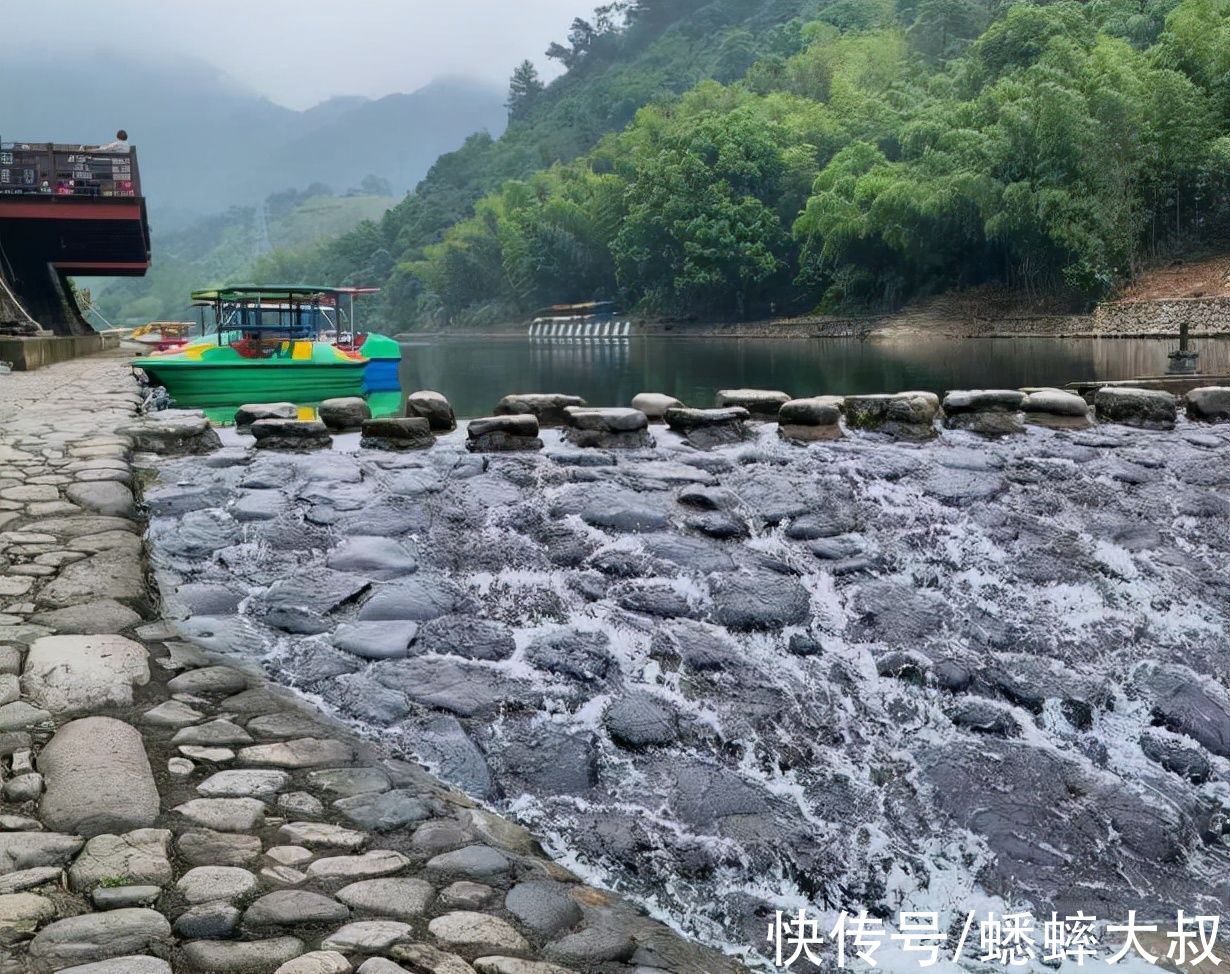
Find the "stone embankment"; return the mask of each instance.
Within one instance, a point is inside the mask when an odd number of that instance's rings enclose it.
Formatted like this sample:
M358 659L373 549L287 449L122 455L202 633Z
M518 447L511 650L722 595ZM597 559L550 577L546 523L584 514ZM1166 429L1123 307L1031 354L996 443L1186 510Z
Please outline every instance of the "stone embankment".
M530 833L476 805L412 764L378 752L253 674L211 659L160 619L147 575L134 447L205 453L217 437L198 417L170 415L134 424L140 397L121 360L105 358L69 362L0 382L0 756L3 760L3 801L0 805L0 972L100 974L273 974L475 974L562 974L569 971L718 973L743 969L726 957L688 943L617 896L587 885L546 857ZM301 449L304 438L289 434L286 444ZM444 416L439 403L428 403L429 416ZM276 414L252 425L291 421Z
M1130 337L1177 336L1185 324L1191 336L1213 336L1230 334L1230 296L1200 297L1108 302L1097 305L1092 317L1093 334L1099 336Z

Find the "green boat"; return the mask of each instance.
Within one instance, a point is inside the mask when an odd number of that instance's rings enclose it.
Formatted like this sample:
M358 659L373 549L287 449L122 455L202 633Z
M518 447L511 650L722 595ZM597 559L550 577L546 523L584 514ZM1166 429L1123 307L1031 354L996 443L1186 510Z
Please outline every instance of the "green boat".
M341 300L349 290L307 286L245 286L192 292L195 305L213 310L215 336L134 360L131 365L144 371L152 384L163 386L177 405L188 407L216 407L255 402L288 401L310 405L329 398L364 395L368 358L354 342L337 342Z

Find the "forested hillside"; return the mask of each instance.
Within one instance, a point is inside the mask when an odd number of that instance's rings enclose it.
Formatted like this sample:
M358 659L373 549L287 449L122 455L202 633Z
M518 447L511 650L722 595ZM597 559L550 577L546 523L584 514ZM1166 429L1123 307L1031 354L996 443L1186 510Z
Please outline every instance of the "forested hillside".
M1225 233L1230 182L1230 0L1096 0L1039 4L985 0L690 0L639 0L602 8L551 50L570 70L544 91L525 65L514 79L510 128L500 141L475 136L461 151L441 158L418 190L389 213L327 245L272 255L261 268L267 278L384 284L383 323L392 328L474 325L521 315L548 302L612 297L651 313L758 315L770 310L895 306L915 295L987 282L1083 304L1127 281L1148 257Z

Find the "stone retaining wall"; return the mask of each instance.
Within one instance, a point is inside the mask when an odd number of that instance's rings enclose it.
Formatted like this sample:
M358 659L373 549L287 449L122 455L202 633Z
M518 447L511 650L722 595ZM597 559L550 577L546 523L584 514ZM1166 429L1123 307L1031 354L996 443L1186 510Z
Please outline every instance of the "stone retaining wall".
M1209 297L1204 298L1181 298L1103 303L1096 308L1093 315L1094 334L1102 336L1141 337L1165 337L1179 334L1181 326L1186 323L1192 336L1230 335L1230 297Z
M118 347L118 338L95 333L87 336L72 336L0 337L0 361L9 362L15 371L30 371L52 364Z

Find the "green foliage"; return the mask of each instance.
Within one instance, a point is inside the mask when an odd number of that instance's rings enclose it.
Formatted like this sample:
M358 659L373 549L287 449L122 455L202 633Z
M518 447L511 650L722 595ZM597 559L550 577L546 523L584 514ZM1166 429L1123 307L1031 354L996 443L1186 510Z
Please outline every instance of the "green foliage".
M994 0L690 0L614 2L569 31L568 73L537 95L536 105L497 142L481 135L439 161L417 191L383 217L325 245L271 258L266 268L330 281L386 284L381 314L394 327L473 325L521 315L550 302L613 298L650 312L747 315L779 307L895 305L915 294L988 281L1089 301L1133 275L1145 256L1217 230L1230 216L1230 0L1101 0L1037 3Z
M534 64L528 60L524 60L514 71L510 81L507 103L510 119L524 118L532 111L545 89Z

